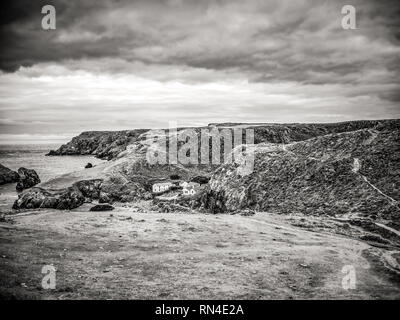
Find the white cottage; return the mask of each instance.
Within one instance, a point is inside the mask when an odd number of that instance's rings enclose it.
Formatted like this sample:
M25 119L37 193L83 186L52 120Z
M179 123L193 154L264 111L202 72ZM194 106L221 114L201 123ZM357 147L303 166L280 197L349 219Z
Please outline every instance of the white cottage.
M187 187L189 184L189 183L185 181L181 181L180 183L179 181L179 186L183 188Z
M157 193L166 191L170 189L173 185L172 183L168 182L163 182L161 183L155 183L152 187L152 189L153 193Z
M183 195L189 196L194 195L198 192L200 185L200 184L193 182L189 182L191 183L187 183L183 188Z

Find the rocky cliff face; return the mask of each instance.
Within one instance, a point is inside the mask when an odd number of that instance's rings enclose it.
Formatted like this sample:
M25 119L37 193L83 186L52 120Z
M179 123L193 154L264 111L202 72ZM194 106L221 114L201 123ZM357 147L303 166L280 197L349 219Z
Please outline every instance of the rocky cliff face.
M385 124L380 123L373 129L365 129L349 132L330 134L307 140L286 145L260 144L256 146L254 170L250 175L242 176L234 164L226 164L217 169L211 178L208 189L201 199L201 206L213 212L227 212L247 208L251 208L260 211L283 213L299 212L307 214L334 215L353 214L396 221L400 221L400 213L398 201L400 197L400 166L399 121Z

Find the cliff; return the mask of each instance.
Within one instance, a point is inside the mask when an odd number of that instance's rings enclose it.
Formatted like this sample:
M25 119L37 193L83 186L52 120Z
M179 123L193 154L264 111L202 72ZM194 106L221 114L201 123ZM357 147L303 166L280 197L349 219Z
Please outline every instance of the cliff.
M69 142L56 150L52 150L46 155L51 156L74 155L95 155L96 157L109 160L116 157L118 154L126 149L127 145L134 143L141 134L147 131L146 129L139 129L135 130L115 131L92 131L84 132L74 138Z

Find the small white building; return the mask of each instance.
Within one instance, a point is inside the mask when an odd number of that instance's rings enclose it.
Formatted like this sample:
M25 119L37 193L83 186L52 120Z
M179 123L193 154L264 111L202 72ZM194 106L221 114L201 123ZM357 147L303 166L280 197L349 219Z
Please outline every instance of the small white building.
M195 191L194 187L190 186L186 187L183 190L183 194L187 196L194 195L196 194L196 189Z
M168 182L163 182L161 183L155 183L152 187L152 189L153 193L157 193L166 191L170 189L173 185L172 183Z
M181 181L180 183L179 181L179 186L183 188L187 187L189 184L189 183L185 181Z
M187 183L183 188L183 195L188 196L195 195L199 190L200 185L199 183L191 182L189 183Z

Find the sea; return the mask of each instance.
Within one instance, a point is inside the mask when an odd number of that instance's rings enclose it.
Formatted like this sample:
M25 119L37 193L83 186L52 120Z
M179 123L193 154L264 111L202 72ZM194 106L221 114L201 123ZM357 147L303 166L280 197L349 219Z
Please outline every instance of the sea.
M42 182L45 182L63 174L80 170L89 162L95 165L105 161L91 156L44 156L49 150L56 149L61 145L57 144L46 144L6 145L4 144L0 146L0 163L6 167L16 171L21 167L35 170L38 174ZM11 209L13 203L18 195L15 189L15 184L0 185L0 213Z

